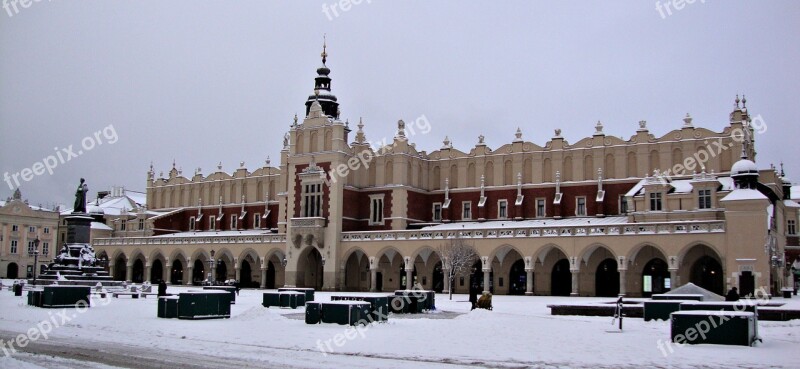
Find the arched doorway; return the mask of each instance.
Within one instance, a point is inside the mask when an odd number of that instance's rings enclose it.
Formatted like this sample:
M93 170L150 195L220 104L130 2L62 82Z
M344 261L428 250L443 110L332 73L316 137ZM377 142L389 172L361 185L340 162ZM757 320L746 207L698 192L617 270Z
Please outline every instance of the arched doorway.
M14 279L18 278L19 270L18 264L12 262L8 264L7 269L7 274L6 278L13 279Z
M140 283L144 282L144 264L141 259L137 259L134 263L133 265L132 272L132 282L135 283Z
M473 264L472 271L470 275L470 288L478 288L478 294L485 290L487 290L484 285L484 273L482 269L482 262L479 260ZM488 291L493 292L493 271L489 271L489 286Z
M127 271L126 260L121 256L115 260L114 265L114 280L121 281L126 281L126 273Z
M616 297L619 293L619 272L617 269L617 261L611 258L605 258L598 266L595 275L595 286L596 296L601 297Z
M216 265L216 269L215 280L218 282L225 282L228 278L227 279L228 274L226 262L223 260L219 260Z
M243 260L241 264L240 275L240 286L245 287L253 287L252 272L251 265L248 260Z
M524 295L526 291L527 287L527 274L525 270L525 264L523 259L519 259L510 267L509 278L509 295Z
M569 296L571 292L571 286L572 282L569 261L566 259L560 259L554 266L551 275L551 295L556 296Z
M162 280L163 278L163 265L161 261L157 259L153 263L151 267L151 272L149 278L149 279L152 283L156 283Z
M183 266L181 260L174 260L172 264L172 269L170 272L170 276L171 284L175 285L179 285L183 283Z
M723 286L723 274L721 265L715 258L706 255L699 258L692 266L690 277L690 282L703 288L720 295L724 295Z
M344 281L344 289L347 291L365 291L369 289L369 263L365 254L359 250L354 251L356 252L352 252L345 263L345 268L344 272L345 276Z
M200 260L195 260L193 270L192 280L192 284L201 284L206 278L204 268L205 263Z
M437 293L442 293L444 289L444 275L443 271L442 262L438 261L435 265L433 270L432 279L432 284L433 290Z
M667 264L665 261L659 258L653 258L644 267L642 273L642 295L645 297L649 297L655 294L660 294L669 291L671 286L670 275Z
M275 267L272 261L268 261L267 265L266 278L266 282L265 287L268 289L274 289L275 287L275 280L276 272Z
M315 288L313 289L320 290L323 286L323 268L322 257L319 251L314 247L309 247L301 254L298 266L298 276L297 281L298 287Z

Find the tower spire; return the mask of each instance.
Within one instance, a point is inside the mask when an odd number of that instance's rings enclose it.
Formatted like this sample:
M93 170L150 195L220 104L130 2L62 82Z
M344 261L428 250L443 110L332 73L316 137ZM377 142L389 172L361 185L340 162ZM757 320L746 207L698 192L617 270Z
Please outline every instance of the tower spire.
M323 37L323 50L321 54L322 60L323 65L325 65L327 59L326 44L326 34L324 34Z

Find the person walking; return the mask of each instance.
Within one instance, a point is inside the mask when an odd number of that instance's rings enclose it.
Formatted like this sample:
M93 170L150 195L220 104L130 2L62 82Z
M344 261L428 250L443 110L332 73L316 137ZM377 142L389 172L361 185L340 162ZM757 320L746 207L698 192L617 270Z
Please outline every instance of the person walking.
M469 301L471 304L471 310L473 310L476 308L478 299L477 294L477 287L473 285L471 285L469 293Z
M740 297L738 293L737 287L733 287L727 294L725 298L727 300L725 301L733 302L737 301L741 298Z
M167 286L165 281L164 280L160 280L158 284L158 291L157 296L159 297L163 296L167 296Z

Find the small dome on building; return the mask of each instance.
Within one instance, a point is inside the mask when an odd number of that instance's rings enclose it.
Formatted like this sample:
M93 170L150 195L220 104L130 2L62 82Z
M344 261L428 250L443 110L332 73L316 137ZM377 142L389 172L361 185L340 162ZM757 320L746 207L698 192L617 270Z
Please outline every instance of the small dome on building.
M103 209L99 206L95 204L90 204L92 205L87 206L87 212L88 214L97 215L104 215L105 213Z
M756 165L753 161L746 159L742 159L733 164L731 168L731 176L746 175L758 174L758 169Z

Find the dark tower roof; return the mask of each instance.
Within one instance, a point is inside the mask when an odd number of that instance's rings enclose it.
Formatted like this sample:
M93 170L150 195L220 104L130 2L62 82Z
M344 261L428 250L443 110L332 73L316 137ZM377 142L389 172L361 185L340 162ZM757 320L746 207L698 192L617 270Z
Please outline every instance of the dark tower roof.
M317 76L315 80L314 94L310 95L305 103L306 107L306 115L307 117L314 100L318 100L321 106L323 111L327 116L338 119L339 117L339 110L336 96L331 91L331 79L329 76L330 70L326 65L327 57L328 55L326 51L326 41L323 42L323 50L321 54L322 60L322 65L317 70Z

